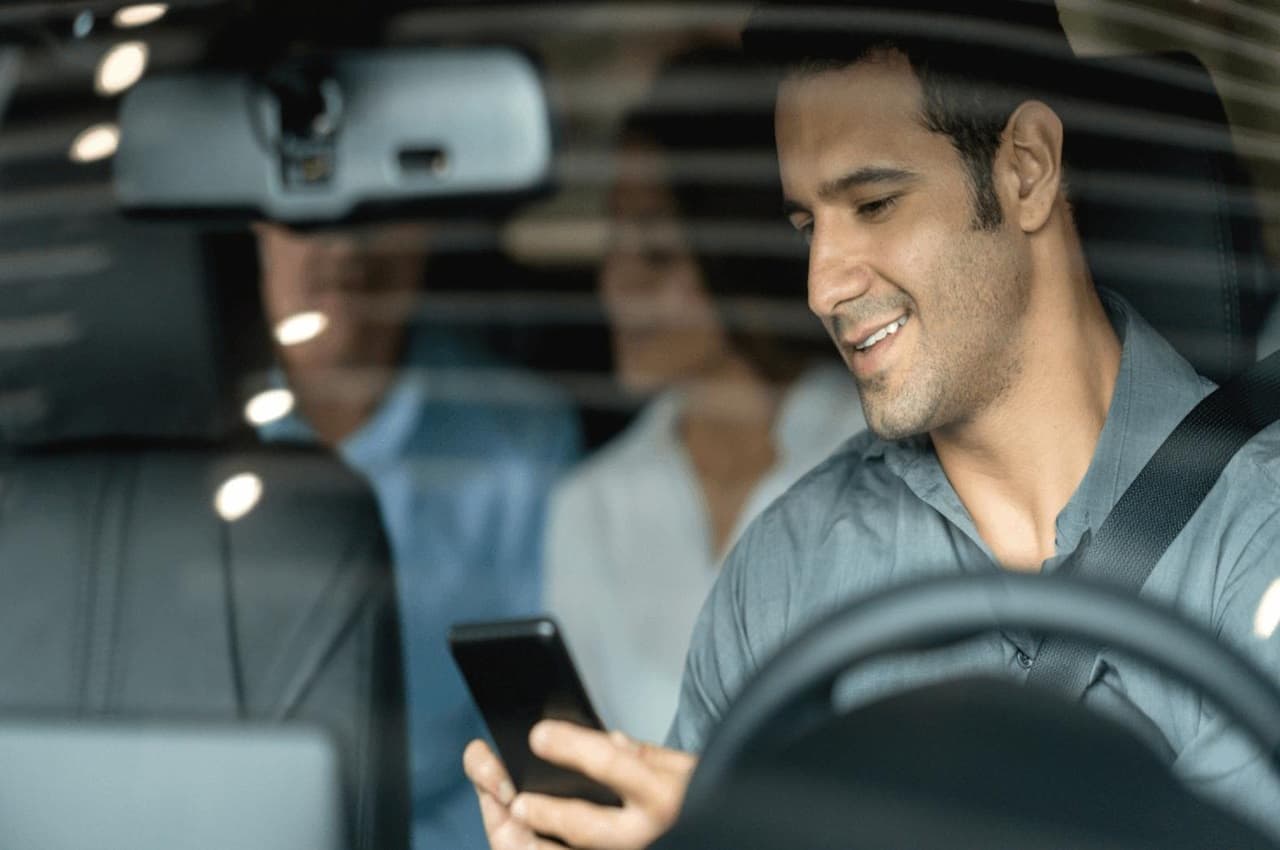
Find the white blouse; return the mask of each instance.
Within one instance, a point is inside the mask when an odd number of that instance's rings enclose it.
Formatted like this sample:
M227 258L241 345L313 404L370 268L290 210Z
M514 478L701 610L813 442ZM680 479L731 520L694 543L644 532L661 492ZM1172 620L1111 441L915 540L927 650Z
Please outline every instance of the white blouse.
M715 579L724 554L713 551L713 533L698 481L677 431L683 403L678 392L657 397L627 430L569 475L552 494L544 557L546 608L558 619L588 691L606 725L643 740L662 742L674 713L689 639L696 616ZM753 490L729 540L735 541L749 522L796 480L865 426L853 381L846 370L833 366L808 371L788 390L773 430L780 459Z

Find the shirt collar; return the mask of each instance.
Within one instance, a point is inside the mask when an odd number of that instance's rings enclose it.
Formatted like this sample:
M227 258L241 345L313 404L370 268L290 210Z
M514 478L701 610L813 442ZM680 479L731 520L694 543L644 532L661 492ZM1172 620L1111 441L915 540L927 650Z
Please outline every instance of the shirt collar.
M361 468L374 466L383 458L396 458L413 436L414 429L429 398L428 374L432 367L443 361L443 353L449 343L419 329L410 329L407 340L407 349L400 368L369 419L339 444L337 451L348 462ZM296 409L283 419L260 427L258 432L264 440L312 443L319 441L310 425ZM287 375L278 363L271 368L268 379L272 388L288 388Z

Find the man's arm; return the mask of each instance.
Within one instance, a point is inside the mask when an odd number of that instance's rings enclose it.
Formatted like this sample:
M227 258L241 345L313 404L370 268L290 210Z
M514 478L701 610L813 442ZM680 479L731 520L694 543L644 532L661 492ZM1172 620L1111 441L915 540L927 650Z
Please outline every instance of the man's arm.
M695 752L701 750L714 726L728 709L729 705L783 638L788 611L787 566L794 555L788 544L793 538L785 526L785 513L776 505L751 524L732 551L698 617L691 640L676 715L666 740L669 747Z

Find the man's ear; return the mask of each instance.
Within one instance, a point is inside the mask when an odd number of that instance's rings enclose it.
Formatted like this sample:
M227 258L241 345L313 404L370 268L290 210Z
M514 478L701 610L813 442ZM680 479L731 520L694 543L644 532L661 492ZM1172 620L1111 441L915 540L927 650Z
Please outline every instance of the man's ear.
M1012 211L1021 229L1028 234L1040 230L1048 221L1062 189L1062 166L1063 128L1061 120L1051 108L1042 102L1033 100L1022 103L1011 116L1006 126L1005 135L1009 150L1007 167L1011 183L1016 192Z

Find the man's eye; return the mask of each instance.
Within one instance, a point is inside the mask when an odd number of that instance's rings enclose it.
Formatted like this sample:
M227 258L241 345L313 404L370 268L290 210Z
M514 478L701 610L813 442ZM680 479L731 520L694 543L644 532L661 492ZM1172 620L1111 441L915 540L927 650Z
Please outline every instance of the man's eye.
M857 205L857 213L860 217L874 219L882 216L889 212L896 204L898 196L889 196L887 197Z

